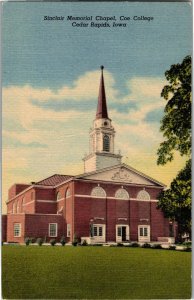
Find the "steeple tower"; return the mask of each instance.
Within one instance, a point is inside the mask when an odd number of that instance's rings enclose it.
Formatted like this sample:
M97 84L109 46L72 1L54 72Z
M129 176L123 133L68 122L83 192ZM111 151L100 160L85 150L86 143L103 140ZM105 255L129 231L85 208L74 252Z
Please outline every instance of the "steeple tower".
M93 122L93 127L90 131L90 153L84 159L84 173L95 171L104 168L120 164L122 158L120 154L114 154L114 143L115 131L108 116L108 112L107 108L105 88L103 71L104 67L101 65L101 75L97 107L96 118Z

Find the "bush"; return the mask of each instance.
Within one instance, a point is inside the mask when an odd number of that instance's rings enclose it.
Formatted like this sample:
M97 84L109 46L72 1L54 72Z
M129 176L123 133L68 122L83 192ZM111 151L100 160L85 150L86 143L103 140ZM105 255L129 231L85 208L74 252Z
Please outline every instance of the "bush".
M60 240L61 245L64 246L66 243L66 241L64 236L62 236Z
M86 240L83 240L82 245L83 246L88 246L88 244Z
M190 247L186 247L184 250L184 251L189 252L193 251L192 250L192 248Z
M117 243L117 247L122 247L125 246L121 243Z
M55 239L51 239L50 242L51 246L55 246L56 242L56 240Z
M151 248L151 245L148 243L146 243L142 245L142 248Z
M27 237L26 236L25 241L26 246L28 246L29 245L31 241L29 237Z
M155 244L151 247L154 249L162 249L162 248L161 244Z
M35 237L31 237L30 239L30 243L34 244L36 242L36 238Z
M79 239L75 233L74 238L74 239L72 243L73 246L77 246L77 245L79 241Z
M2 241L1 243L2 247L4 245L4 241Z
M168 249L171 250L176 250L176 246L170 245Z
M36 243L40 246L42 246L43 242L43 239L41 238L37 238Z
M131 247L139 247L139 244L135 242L131 244Z

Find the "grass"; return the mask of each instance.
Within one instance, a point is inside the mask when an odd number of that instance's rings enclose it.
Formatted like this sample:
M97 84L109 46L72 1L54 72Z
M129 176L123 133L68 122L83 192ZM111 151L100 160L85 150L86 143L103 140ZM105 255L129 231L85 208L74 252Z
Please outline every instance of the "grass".
M178 251L120 247L78 247L24 246L4 246L2 248L2 290L4 299L191 299L191 253Z

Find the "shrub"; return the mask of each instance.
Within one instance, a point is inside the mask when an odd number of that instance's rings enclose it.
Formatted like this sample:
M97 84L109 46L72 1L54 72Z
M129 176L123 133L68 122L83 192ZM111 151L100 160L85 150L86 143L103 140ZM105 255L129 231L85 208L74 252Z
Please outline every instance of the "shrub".
M77 245L79 241L79 240L76 234L74 235L74 239L72 243L73 246L77 246Z
M36 243L40 246L42 246L43 242L43 239L41 238L37 238Z
M30 243L34 244L36 242L36 238L35 237L31 237L30 239Z
M192 250L192 248L190 247L186 247L184 250L184 251L189 252L193 251Z
M155 244L151 247L154 249L162 249L162 248L161 244Z
M117 247L122 247L125 246L121 243L117 243Z
M142 248L151 248L151 245L148 243L146 243L142 245Z
M66 241L64 236L62 236L60 240L61 245L64 246L66 243Z
M135 242L131 244L131 247L139 247L139 244Z
M168 249L171 250L176 250L176 246L170 245Z
M88 246L88 244L86 240L83 240L82 245L83 246Z
M4 241L2 241L1 243L2 247L4 245Z
M55 239L51 239L50 242L50 243L53 247L54 245L55 247L56 241Z
M26 246L28 246L30 244L31 240L28 236L27 238L26 236L25 241Z

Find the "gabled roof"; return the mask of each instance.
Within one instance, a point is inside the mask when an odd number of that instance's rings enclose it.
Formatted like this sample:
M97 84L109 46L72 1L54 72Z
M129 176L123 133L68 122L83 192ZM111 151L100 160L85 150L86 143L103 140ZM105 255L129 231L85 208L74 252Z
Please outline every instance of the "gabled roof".
M75 177L70 175L65 175L55 174L47 178L35 183L35 185L54 186L55 186L69 179Z
M126 164L122 163L114 166L104 168L97 171L95 171L88 173L81 174L77 176L74 177L77 179L89 179L93 180L94 179L106 181L119 182L119 183L123 182L123 183L148 185L161 187L165 187L166 185L141 172Z

